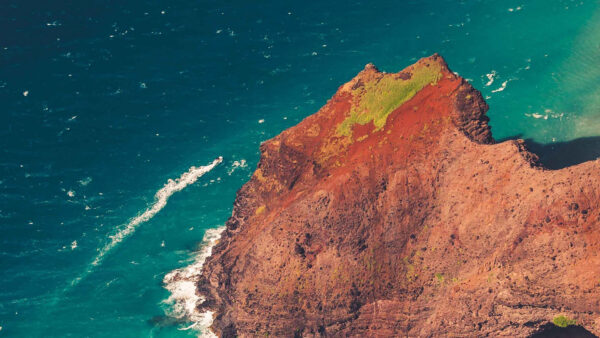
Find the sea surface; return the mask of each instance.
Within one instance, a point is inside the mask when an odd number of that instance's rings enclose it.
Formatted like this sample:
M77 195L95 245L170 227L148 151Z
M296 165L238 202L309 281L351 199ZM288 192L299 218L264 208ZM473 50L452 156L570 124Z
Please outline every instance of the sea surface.
M34 1L4 0L0 2L0 337L183 337L203 334L207 318L187 313L197 300L190 283L174 284L166 276L173 271L192 279L210 248L202 241L214 242L231 211L235 193L250 176L257 163L259 144L318 110L337 89L370 62L383 71L395 72L436 51L445 57L452 70L469 80L487 99L494 137L501 140L520 136L545 153L566 147L579 157L564 160L575 164L600 154L600 2L556 0L489 1L485 0L323 1L88 0Z

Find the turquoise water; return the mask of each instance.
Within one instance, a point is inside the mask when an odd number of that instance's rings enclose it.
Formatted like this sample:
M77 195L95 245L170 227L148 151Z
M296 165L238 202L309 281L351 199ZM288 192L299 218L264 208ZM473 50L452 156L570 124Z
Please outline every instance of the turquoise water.
M0 336L34 336L173 337L198 335L189 322L175 320L163 278L172 270L192 264L206 230L223 225L230 213L236 190L248 179L257 162L259 144L319 109L335 91L371 61L384 71L398 71L422 57L439 51L453 70L466 78L487 97L494 136L498 139L524 137L547 149L560 144L578 144L582 154L597 154L600 129L600 4L594 1L333 1L325 2L241 1L29 1L6 0L0 4L0 328ZM174 182L165 189L171 198L155 201L155 196L168 182L189 171L197 180L174 189ZM209 165L220 155L224 160L202 176L191 168Z

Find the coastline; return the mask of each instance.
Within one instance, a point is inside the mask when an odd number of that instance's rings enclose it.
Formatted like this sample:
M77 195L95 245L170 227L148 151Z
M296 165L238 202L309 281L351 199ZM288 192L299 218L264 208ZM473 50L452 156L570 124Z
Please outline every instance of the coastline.
M177 329L182 330L194 329L198 332L200 337L216 337L209 327L212 325L214 312L209 310L205 311L199 311L198 307L205 301L205 297L197 293L197 283L201 276L202 269L206 260L212 253L212 249L219 242L222 233L225 229L225 225L215 228L207 229L199 246L199 250L195 252L194 262L189 265L172 271L165 275L163 279L163 287L168 290L172 294L163 302L170 305L167 315L188 322L192 322L191 325Z

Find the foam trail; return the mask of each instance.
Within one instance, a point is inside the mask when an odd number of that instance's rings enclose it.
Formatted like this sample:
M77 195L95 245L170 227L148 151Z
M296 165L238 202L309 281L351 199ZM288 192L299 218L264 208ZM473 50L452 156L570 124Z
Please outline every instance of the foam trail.
M185 319L194 323L193 324L179 330L188 330L193 328L198 331L201 337L216 337L209 329L213 321L213 311L207 311L202 312L198 311L198 305L202 304L205 300L203 296L196 293L196 285L201 275L203 266L206 260L212 254L212 249L218 242L225 227L214 228L216 229L208 229L204 236L201 249L195 258L194 262L190 266L175 270L166 275L163 280L164 286L172 294L164 302L171 305L171 309L168 314L179 319Z
M100 264L105 255L126 238L133 233L140 224L146 222L156 215L159 211L165 207L170 196L177 192L194 183L201 177L222 162L223 158L218 156L210 165L197 167L193 166L186 172L176 179L169 179L162 189L156 191L154 203L141 214L133 218L126 226L110 237L110 241L103 247L99 251L99 252L92 262L90 268L82 275L74 280L70 286L75 286L91 271L92 267Z
M501 86L497 89L490 91L493 93L500 92L505 90L508 82L508 80L506 81L504 81Z

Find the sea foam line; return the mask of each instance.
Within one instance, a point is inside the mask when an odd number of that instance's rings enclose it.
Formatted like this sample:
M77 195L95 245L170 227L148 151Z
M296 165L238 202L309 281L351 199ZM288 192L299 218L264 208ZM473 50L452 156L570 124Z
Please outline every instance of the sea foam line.
M157 191L154 197L154 203L141 214L135 217L124 227L118 230L115 234L110 236L110 241L101 248L92 262L90 267L84 274L72 281L71 286L74 286L90 273L93 267L99 265L102 261L105 255L135 231L139 225L149 220L157 214L162 209L167 205L168 200L174 193L182 190L189 185L193 184L201 177L222 162L223 158L220 156L209 165L197 167L193 166L186 172L176 179L169 179L165 185L161 189Z
M205 298L197 293L196 287L201 275L203 266L206 260L212 253L212 249L218 242L225 227L221 227L207 230L202 241L200 250L194 258L194 262L186 267L172 271L166 275L163 280L164 286L172 294L164 302L172 306L167 315L180 319L185 319L193 324L180 330L196 329L201 337L217 337L210 330L213 320L213 311L206 311L202 312L198 311L198 306L204 302Z

